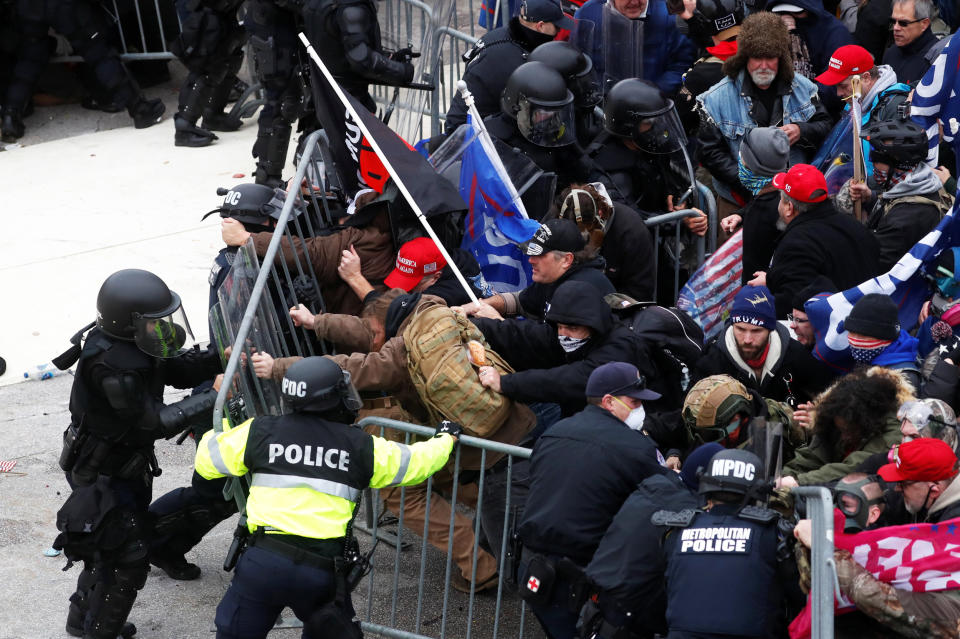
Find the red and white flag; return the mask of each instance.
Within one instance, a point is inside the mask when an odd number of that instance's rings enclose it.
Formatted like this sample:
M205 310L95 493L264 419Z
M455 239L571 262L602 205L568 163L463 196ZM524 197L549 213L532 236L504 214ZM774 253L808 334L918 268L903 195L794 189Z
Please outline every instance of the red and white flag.
M855 560L876 578L892 585L898 589L916 592L928 592L960 589L960 517L936 524L914 524L886 527L851 535L836 533L835 547L849 551ZM790 639L805 639L811 636L811 606L808 598L807 606L790 625ZM844 519L840 510L834 510L834 530L842 530ZM838 614L854 610L848 601L835 605Z

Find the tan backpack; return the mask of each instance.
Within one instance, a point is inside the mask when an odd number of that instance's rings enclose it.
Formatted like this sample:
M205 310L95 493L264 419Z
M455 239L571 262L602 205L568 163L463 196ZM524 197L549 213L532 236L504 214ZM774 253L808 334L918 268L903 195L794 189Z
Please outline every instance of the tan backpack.
M488 437L497 431L507 418L511 408L510 399L501 394L481 385L476 368L469 359L467 341L475 340L484 345L488 364L502 374L515 372L500 356L489 348L482 334L468 319L444 306L432 305L416 310L402 334L406 346L408 369L421 400L435 420L448 419L460 423L469 436Z

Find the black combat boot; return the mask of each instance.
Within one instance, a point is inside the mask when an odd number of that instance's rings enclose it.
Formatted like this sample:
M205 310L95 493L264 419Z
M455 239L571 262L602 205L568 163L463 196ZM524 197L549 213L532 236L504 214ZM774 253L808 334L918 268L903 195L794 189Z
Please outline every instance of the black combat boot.
M25 127L23 122L22 115L19 111L12 109L4 109L2 112L2 121L0 121L0 136L2 136L2 141L10 143L15 141L23 136L25 132Z
M165 106L160 99L148 99L140 97L134 104L128 107L128 112L133 119L135 128L140 129L147 128L160 122L163 114L165 111Z
M219 138L208 129L190 123L187 119L183 118L179 113L174 116L175 130L175 146L192 147L203 147L208 146L214 141Z
M201 569L195 564L188 562L183 555L175 556L170 556L155 554L151 554L150 563L164 571L169 577L175 580L194 580L200 577Z

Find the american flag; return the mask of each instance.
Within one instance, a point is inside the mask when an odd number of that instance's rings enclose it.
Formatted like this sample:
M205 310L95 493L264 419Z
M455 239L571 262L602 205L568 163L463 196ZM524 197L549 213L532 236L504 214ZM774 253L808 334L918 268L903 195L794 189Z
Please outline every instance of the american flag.
M728 309L741 285L742 269L742 231L738 231L715 252L690 278L681 290L677 302L677 307L687 313L702 327L706 340L718 333L722 327Z
M10 472L17 464L17 460L0 460L0 472Z

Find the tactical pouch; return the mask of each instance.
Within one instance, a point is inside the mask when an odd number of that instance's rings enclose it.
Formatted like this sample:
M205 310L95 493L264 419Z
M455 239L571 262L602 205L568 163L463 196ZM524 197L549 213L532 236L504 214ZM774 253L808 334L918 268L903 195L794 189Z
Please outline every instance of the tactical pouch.
M81 485L89 485L97 480L101 468L109 454L112 446L110 442L93 436L88 436L78 446L78 452L71 472L71 476L75 483Z
M63 436L63 447L58 461L59 465L64 472L70 472L74 467L87 438L87 432L82 428L82 424L76 426L72 424L65 429Z
M601 612L597 603L592 600L588 600L582 608L579 614L576 627L579 639L600 639L599 630L603 622L603 617Z
M519 597L531 605L547 605L551 599L556 580L556 564L553 560L538 554L534 554L529 562L523 575L523 581L519 587Z
M139 451L132 454L128 460L116 471L115 476L120 479L137 479L143 477L150 466L150 457Z

